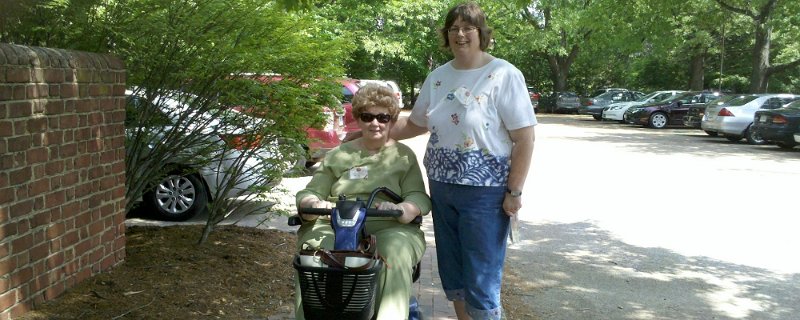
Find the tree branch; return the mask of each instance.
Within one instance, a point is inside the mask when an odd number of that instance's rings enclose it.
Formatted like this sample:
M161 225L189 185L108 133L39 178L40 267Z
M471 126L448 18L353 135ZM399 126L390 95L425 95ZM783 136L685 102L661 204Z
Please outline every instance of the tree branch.
M750 17L750 18L757 19L757 18L753 13L748 11L748 10L741 8L735 7L727 3L722 0L716 0L717 3L723 8L733 12L736 13ZM773 1L775 0L770 0Z
M798 59L791 62L777 65L770 66L766 71L768 75L779 73L783 72L787 70L795 67L800 66L800 59Z

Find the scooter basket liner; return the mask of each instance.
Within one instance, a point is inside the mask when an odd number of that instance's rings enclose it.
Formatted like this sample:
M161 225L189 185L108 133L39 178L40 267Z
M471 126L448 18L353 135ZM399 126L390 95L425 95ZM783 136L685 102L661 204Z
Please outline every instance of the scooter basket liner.
M292 263L297 271L300 283L303 311L306 319L361 319L366 320L371 319L374 314L377 282L382 266L382 261L378 259L373 259L372 267L362 270L355 270L343 268L304 266L300 264L300 259L297 255Z

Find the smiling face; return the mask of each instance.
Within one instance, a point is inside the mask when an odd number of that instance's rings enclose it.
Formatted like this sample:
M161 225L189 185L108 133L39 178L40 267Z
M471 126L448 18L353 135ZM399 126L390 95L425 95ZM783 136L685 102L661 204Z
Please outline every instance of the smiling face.
M399 106L392 90L388 88L374 84L368 84L357 91L353 99L353 107L352 111L357 120L358 125L362 132L362 138L375 143L388 141L389 137L389 133L399 113Z
M450 49L454 52L462 52L466 44L471 48L474 46L479 51L485 51L489 46L492 36L492 30L487 26L485 14L476 3L464 3L452 8L448 13L445 19L445 26L441 31L444 41L444 47Z
M388 141L390 131L395 121L393 117L392 117L388 108L379 106L372 106L365 109L359 117L358 124L362 132L362 137L367 140L376 141L381 141L385 142ZM389 122L381 122L386 120L388 117Z
M479 54L482 52L481 47L480 30L479 28L464 21L459 17L447 30L449 47L455 56L467 56Z

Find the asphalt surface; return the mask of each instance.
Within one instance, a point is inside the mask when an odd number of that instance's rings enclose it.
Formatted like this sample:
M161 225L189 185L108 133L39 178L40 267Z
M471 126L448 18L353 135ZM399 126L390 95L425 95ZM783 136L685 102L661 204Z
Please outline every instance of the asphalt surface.
M521 219L524 242L510 247L507 262L528 293L523 297L542 319L800 319L800 258L795 252L799 242L795 181L800 181L800 149L786 151L773 146L753 146L708 136L700 130L675 128L658 130L593 120L588 116L540 115L532 171L527 180Z

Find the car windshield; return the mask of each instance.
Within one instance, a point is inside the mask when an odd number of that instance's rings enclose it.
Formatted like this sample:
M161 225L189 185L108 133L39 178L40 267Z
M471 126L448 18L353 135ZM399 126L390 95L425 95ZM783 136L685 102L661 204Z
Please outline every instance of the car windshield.
M785 109L800 110L800 100L797 100L789 104L784 107Z
M574 93L570 92L559 92L558 95L559 98L571 98L576 97L578 96Z
M618 95L622 95L620 91L610 91L599 95L595 97L596 99L607 100L613 100L614 97Z
M726 103L740 96L732 95L728 96L722 96L719 98L711 101L710 100L708 104L711 105L721 105Z
M730 106L741 106L746 104L758 98L758 96L754 95L744 95L746 96L741 96L728 102L729 107Z

